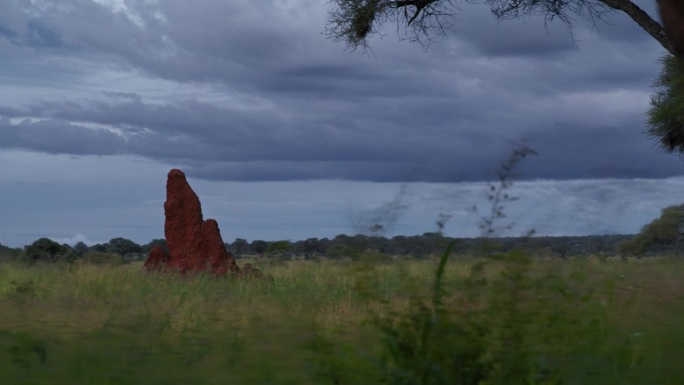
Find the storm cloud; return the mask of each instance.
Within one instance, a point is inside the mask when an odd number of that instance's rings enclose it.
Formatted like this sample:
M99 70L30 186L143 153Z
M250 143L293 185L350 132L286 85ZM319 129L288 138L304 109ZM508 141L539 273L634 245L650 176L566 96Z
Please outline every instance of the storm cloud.
M182 164L203 179L244 181L329 179L444 182L486 180L515 143L527 143L541 154L526 166L524 178L669 177L681 173L678 158L662 154L644 134L651 85L658 72L659 46L624 15L593 25L579 21L571 34L563 23L544 24L543 18L497 23L484 6L463 5L457 30L424 50L420 45L397 41L395 33L372 41L372 55L353 54L322 36L328 3L315 1L265 2L202 0L190 4L184 1L105 3L83 0L55 2L3 2L0 49L10 56L3 65L13 70L13 78L27 97L20 103L0 99L0 148L78 155L126 154ZM45 84L64 85L64 95L45 93ZM157 82L154 93L144 84ZM31 63L29 67L15 68L21 62ZM32 78L43 79L38 84L27 81Z
M306 239L305 227L338 231L348 225L326 223L322 216L342 215L351 190L358 189L373 198L370 208L381 207L408 183L418 183L412 204L424 217L409 209L404 216L413 226L396 225L399 232L430 231L441 208L429 198L453 183L464 197L496 177L496 170L515 148L528 145L539 154L524 161L517 173L528 190L520 192L538 208L553 195L560 216L570 216L579 207L593 227L568 220L568 229L550 227L546 212L532 215L550 235L632 231L676 198L667 196L681 181L682 159L665 153L645 133L650 99L664 49L627 17L615 12L602 21L575 20L572 29L557 20L547 24L541 16L498 22L484 4L461 4L456 29L426 47L398 39L396 25L384 25L366 53L351 52L323 35L330 3L326 0L259 1L186 0L61 0L25 1L0 0L0 156L23 173L5 167L0 173L7 196L51 201L50 191L74 197L70 189L75 184L112 202L100 207L85 196L57 199L66 207L80 203L89 207L77 221L85 225L44 230L60 239L108 239L102 234L126 227L124 217L94 226L95 216L121 212L140 217L144 238L137 227L122 235L141 241L159 235L160 191L166 171L176 166L205 186L227 186L256 194L256 185L272 190L250 213L234 202L230 209L244 215L240 225L229 215L216 217L255 236L276 236L297 227ZM303 195L296 205L303 215L270 206L268 202L281 202L289 189ZM53 174L70 174L73 167L85 167L89 183L50 179ZM336 198L303 209L304 201L315 198L311 190L334 189ZM35 233L27 230L19 237L2 228L0 240L28 241ZM654 1L640 0L635 2L651 15L656 15ZM124 183L133 183L141 193L130 199ZM630 200L653 202L630 213ZM128 182L103 181L109 171ZM610 194L610 203L593 204L600 194ZM276 213L301 219L296 226ZM470 197L455 206L468 208ZM373 193L378 183L387 194ZM260 223L267 211L275 216ZM593 214L602 207L613 211Z

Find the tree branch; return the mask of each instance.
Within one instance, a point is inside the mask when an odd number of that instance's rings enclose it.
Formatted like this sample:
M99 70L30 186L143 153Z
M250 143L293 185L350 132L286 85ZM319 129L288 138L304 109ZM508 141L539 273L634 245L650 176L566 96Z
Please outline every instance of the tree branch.
M674 53L674 51L671 40L666 33L665 28L634 3L629 0L599 0L611 8L622 11L625 13L643 29L660 43L669 53Z
M434 3L439 1L441 0L397 0L393 2L395 8L399 8L404 7L411 6L423 8L428 5L432 3Z
M680 0L657 0L659 4L664 26L649 15L631 0L484 0L498 19L514 19L539 13L545 15L545 22L550 22L557 18L569 26L572 32L573 16L579 16L592 21L596 19L603 20L602 15L618 10L625 13L645 31L655 39L670 53L679 52L684 58L684 20L684 5L679 4ZM403 8L403 17L407 23L403 26L412 28L416 37L410 41L420 41L423 45L423 37L430 41L430 31L437 30L437 34L444 34L444 30L452 27L456 7L451 0L330 0L338 6L329 13L327 34L335 40L344 40L352 48L362 47L367 48L368 37L374 34L374 25L390 21L399 21L399 11L394 16L388 11L393 8L398 11ZM462 0L466 2L475 2L475 0Z
M395 8L407 7L412 6L416 8L414 15L409 19L407 25L411 25L412 22L418 17L420 13L423 9L431 4L441 0L399 0L392 2Z

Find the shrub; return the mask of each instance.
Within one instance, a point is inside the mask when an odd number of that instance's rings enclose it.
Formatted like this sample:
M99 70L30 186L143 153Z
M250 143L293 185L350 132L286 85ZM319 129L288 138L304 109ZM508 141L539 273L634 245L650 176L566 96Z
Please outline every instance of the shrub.
M655 220L643 227L641 231L633 239L626 241L619 246L619 252L623 254L630 254L640 256L650 253L661 252L669 250L680 251L684 245L684 238L682 235L682 229L684 229L684 205L677 205L668 207L662 210L660 218Z
M47 263L66 262L73 262L77 256L72 251L70 247L66 245L62 245L47 238L41 238L32 243L32 244L25 247L20 256L20 260L28 264L34 264L43 262Z

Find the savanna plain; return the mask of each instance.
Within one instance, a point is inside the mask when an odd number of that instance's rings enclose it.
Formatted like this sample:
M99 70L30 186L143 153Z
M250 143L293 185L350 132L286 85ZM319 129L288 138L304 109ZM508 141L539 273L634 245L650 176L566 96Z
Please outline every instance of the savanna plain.
M0 384L521 384L684 384L684 260L662 257L637 259L612 257L532 258L517 252L476 257L446 252L420 260L362 257L355 260L296 260L286 261L250 260L274 280L221 278L145 272L140 262L118 265L77 263L30 266L17 263L0 263Z

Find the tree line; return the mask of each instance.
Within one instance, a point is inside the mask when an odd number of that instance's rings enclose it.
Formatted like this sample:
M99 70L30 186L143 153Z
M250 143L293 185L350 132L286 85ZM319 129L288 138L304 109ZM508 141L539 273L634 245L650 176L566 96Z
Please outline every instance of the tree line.
M521 250L535 257L558 257L562 258L588 256L643 256L684 255L684 205L675 205L663 209L659 218L644 226L637 235L606 235L547 237L540 236L485 238L457 238L445 236L438 232L426 232L421 235L407 236L398 235L393 237L341 234L331 238L310 238L298 241L282 240L275 241L255 240L250 242L242 237L224 245L236 258L264 258L284 260L295 259L314 260L322 258L335 259L349 258L354 259L373 257L380 259L402 258L421 259L441 254L450 244L454 243L453 253L457 255L476 256L486 252L505 252ZM135 260L144 260L152 248L159 246L167 250L166 239L154 239L146 244L140 245L129 239L119 237L102 244L87 245L80 241L73 246L59 243L47 238L41 238L22 248L11 248L0 244L0 261L19 261L31 264L43 262L51 263L63 261L69 262L82 261L94 263L122 264Z
M639 245L634 254L652 250L662 253L667 250L666 244L657 247L645 246L650 240L633 235L619 235L544 237L474 238L456 238L444 236L439 233L430 232L420 235L391 237L341 234L331 238L310 238L298 241L282 240L275 241L255 240L250 242L243 238L238 238L224 246L237 258L257 258L287 260L295 259L314 260L324 258L330 259L363 258L372 255L393 258L420 259L429 258L442 253L450 243L455 242L454 254L475 256L487 249L502 252L514 250L523 250L534 256L567 257L597 255L615 256L620 252L631 252L623 246L629 241ZM56 242L47 238L41 238L22 248L12 248L0 245L0 261L21 261L29 264L84 261L96 263L121 264L138 260L145 260L150 250L157 245L166 248L165 239L155 239L146 244L141 245L124 238L113 238L107 243L88 246L81 242L73 246ZM662 233L662 225L657 229Z

